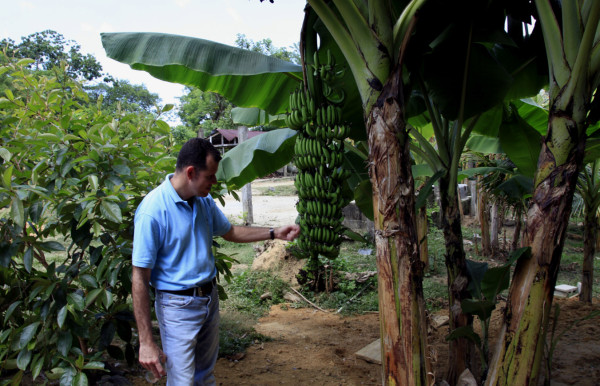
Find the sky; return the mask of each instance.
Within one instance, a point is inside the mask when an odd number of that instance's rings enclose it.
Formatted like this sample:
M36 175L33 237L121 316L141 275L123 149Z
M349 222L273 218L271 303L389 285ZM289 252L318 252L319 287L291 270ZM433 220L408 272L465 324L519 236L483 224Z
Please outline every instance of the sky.
M134 84L144 84L150 92L158 94L164 104L171 103L177 105L179 96L183 95L183 86L155 79L143 71L132 70L129 66L108 58L102 46L100 36L101 32L160 32L201 38L234 46L238 32L255 41L270 38L274 46L288 48L299 41L304 6L307 0L277 0L273 2L256 0L73 0L11 0L4 3L0 15L0 39L10 38L19 43L22 37L49 29L62 34L66 40L72 40L80 44L82 54L93 54L101 64L104 72L118 79L125 79Z

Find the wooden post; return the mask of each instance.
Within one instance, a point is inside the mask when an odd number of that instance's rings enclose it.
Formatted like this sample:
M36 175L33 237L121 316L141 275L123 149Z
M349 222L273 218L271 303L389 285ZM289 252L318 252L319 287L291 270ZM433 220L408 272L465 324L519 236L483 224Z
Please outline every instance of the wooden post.
M249 225L253 224L253 216L252 197L252 193L251 182L242 187L242 199L243 213L244 221L245 225ZM240 144L248 138L248 126L238 126L238 145Z

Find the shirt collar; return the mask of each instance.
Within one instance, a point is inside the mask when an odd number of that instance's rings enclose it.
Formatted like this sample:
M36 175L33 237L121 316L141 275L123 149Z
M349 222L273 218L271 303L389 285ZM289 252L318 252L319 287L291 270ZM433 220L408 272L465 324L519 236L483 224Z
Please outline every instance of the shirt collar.
M185 202L178 194L174 188L170 181L174 174L170 172L166 177L164 182L163 183L164 187L166 190L169 197L176 203L180 203Z

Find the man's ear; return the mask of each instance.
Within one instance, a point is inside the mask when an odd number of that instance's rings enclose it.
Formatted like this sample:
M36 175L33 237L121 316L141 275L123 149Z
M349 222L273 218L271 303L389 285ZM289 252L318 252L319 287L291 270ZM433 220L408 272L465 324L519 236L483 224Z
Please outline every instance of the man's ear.
M186 176L189 180L193 180L195 176L196 172L195 168L192 166L188 166L185 168L185 172Z

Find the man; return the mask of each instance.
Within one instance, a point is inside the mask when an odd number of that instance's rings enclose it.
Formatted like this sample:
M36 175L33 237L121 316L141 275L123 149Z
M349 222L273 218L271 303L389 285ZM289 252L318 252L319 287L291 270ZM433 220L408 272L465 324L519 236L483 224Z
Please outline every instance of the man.
M194 138L183 145L178 156L174 174L169 174L163 183L146 196L136 211L134 223L132 296L140 343L139 360L142 366L158 377L167 375L167 385L198 385L215 384L214 369L218 353L218 332L219 314L215 264L211 249L213 236L221 236L226 240L236 242L250 242L277 238L291 241L299 235L298 225L289 225L274 229L269 228L232 226L216 205L209 193L215 183L220 154L207 140ZM152 334L149 293L149 283L155 290L155 308L161 334L162 350L155 344Z

